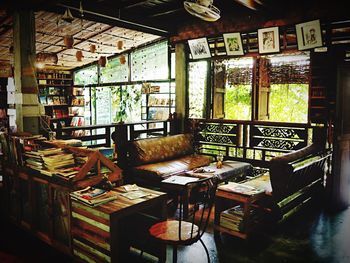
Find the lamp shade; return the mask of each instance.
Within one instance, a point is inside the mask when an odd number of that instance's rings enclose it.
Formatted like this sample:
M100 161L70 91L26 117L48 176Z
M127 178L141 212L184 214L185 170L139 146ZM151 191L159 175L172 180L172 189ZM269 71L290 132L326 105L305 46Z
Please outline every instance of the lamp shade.
M117 46L118 50L122 50L123 48L124 42L122 40L118 40L120 41L117 41Z
M91 44L89 49L91 53L95 53L96 49L96 45L92 44Z
M74 43L74 39L72 35L65 35L64 38L64 44L67 49L68 49L72 48Z
M107 59L106 56L101 56L99 59L98 63L101 67L105 67L107 63Z
M76 53L76 58L78 62L81 62L83 57L83 52L80 50L79 49Z
M124 65L126 62L126 58L124 54L123 54L119 56L119 60L122 65Z

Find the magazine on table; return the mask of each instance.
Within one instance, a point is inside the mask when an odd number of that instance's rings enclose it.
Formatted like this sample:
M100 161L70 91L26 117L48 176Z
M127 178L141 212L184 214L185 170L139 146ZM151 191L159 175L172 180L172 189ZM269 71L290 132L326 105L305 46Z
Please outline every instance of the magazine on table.
M90 206L96 206L113 200L117 199L117 195L115 192L89 186L85 188L84 189L72 192L70 195L72 199L81 202Z

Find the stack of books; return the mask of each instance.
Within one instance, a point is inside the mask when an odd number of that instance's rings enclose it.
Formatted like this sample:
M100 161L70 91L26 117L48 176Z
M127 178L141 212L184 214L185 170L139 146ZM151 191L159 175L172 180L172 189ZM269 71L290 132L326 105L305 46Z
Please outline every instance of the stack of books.
M56 171L60 169L75 165L74 157L73 154L69 153L65 153L63 152L58 154L50 156L43 156L42 158L44 162L44 166L47 170L52 171Z
M92 207L100 205L113 200L117 199L117 193L115 192L102 189L96 188L89 186L81 190L75 191L71 193L70 192L71 199L82 203Z
M242 232L244 227L243 212L243 206L239 205L223 211L220 215L220 226L224 227L230 230L241 232Z
M46 175L52 176L51 172L45 170L45 167L43 157L47 157L55 155L63 152L61 148L46 148L48 149L34 150L25 152L23 155L25 158L25 165Z

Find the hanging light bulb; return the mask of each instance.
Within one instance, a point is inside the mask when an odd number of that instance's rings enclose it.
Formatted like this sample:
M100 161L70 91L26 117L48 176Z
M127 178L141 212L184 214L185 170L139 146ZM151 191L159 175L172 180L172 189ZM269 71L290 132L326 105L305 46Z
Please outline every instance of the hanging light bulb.
M98 61L98 63L101 67L105 67L107 63L107 57L105 56L101 56Z
M124 65L126 62L126 58L124 54L123 54L119 56L119 60L122 65Z

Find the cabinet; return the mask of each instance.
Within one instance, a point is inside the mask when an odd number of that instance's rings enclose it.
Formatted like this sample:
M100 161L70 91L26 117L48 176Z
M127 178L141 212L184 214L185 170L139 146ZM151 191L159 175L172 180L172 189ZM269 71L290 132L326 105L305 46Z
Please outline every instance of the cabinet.
M165 82L163 83L147 83L147 85L144 84L141 91L142 95L142 103L141 108L142 120L164 120L168 119L170 113L175 111L175 82Z
M8 123L7 112L6 112L8 107L7 102L7 87L8 79L6 78L0 78L0 129L5 129L8 127Z
M71 94L72 78L70 71L48 71L46 72L38 72L37 76L39 92L39 102L44 105L45 109L45 114L50 116L51 128L54 129L58 127L56 125L69 126L72 118L69 114L69 95Z

